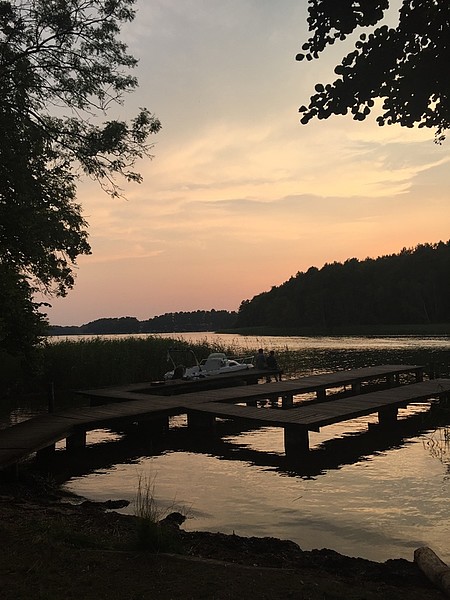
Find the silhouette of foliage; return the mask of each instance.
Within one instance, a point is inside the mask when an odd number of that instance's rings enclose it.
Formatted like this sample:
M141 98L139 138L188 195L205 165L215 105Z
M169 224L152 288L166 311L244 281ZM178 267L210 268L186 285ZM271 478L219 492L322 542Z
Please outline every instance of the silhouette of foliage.
M104 318L93 321L78 327L72 326L68 327L52 326L49 332L53 335L84 334L112 334L159 333L213 331L234 328L236 321L237 313L224 310L213 310L209 311L203 310L167 313L142 321L134 317Z
M368 33L361 33L352 50L334 70L339 77L333 82L325 85L318 83L308 106L303 106L299 109L302 114L301 123L306 124L313 118L325 119L334 114L346 115L350 110L355 120L364 120L372 111L377 99L382 99L382 114L376 119L380 125L397 123L407 127L430 127L436 129L436 141L440 143L444 138L444 132L449 128L450 114L450 84L447 73L450 56L450 4L444 1L428 0L403 0L399 11L397 26L391 26L393 19L391 14L387 18L388 0L309 0L308 23L312 36L302 46L303 52L297 55L297 60L315 60L330 45L343 40L361 28L371 28Z
M121 25L133 20L133 0L16 0L0 2L0 129L2 136L0 147L0 269L4 277L5 299L0 317L0 347L20 351L36 337L31 334L20 339L17 328L17 310L10 312L14 301L20 294L24 314L33 315L28 325L41 325L44 317L39 311L41 305L33 301L33 294L38 290L50 295L64 296L74 283L74 269L78 255L91 253L87 238L87 224L76 201L76 182L82 172L98 181L113 197L121 193L114 176L119 175L130 181L141 181L141 175L133 170L136 160L149 155L148 136L160 130L160 122L144 108L130 123L116 120L99 122L113 103L121 103L124 94L137 86L137 80L126 72L138 62L127 51L126 45L118 39Z

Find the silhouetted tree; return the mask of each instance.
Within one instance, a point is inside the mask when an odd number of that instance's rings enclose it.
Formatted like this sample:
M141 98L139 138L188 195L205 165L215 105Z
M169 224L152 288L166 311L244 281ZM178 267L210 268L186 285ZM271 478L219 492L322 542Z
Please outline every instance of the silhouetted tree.
M450 3L443 0L403 0L399 13L397 26L391 26L392 14L386 19L389 0L309 0L308 19L309 30L314 33L302 47L303 52L297 55L297 60L310 60L318 58L324 49L336 41L343 40L360 28L371 28L370 33L361 33L353 49L334 70L339 77L333 82L325 85L318 83L308 107L302 106L299 111L303 113L301 122L306 124L314 117L325 119L334 114L347 114L350 110L355 120L364 120L371 112L377 99L382 99L382 114L376 119L380 125L398 123L404 126L432 127L436 129L436 141L441 142L450 122L450 83L447 72L450 61Z
M341 263L325 264L320 270L313 266L304 273L299 273L283 284L242 303L238 312L237 327L276 327L285 329L312 328L316 331L331 332L338 327L357 327L363 325L384 325L450 323L450 284L448 276L450 269L450 242L420 245L413 249L403 249L400 253L362 261L353 258Z
M4 279L4 292L9 300L2 302L0 320L0 347L20 351L35 338L31 333L22 338L16 330L17 310L10 312L15 297L27 316L34 315L28 324L42 325L44 318L39 311L39 304L33 301L33 293L39 289L49 295L65 295L74 283L73 268L79 255L91 252L87 238L87 224L76 201L76 182L80 171L99 181L102 187L114 196L121 192L113 177L120 175L131 181L140 181L142 177L132 169L136 159L149 155L148 137L159 130L160 122L144 108L130 123L114 120L101 123L98 118L115 102L120 102L125 92L133 90L138 82L125 71L136 65L136 59L128 54L125 44L117 38L122 24L133 20L133 0L18 0L0 2L0 212L0 274Z

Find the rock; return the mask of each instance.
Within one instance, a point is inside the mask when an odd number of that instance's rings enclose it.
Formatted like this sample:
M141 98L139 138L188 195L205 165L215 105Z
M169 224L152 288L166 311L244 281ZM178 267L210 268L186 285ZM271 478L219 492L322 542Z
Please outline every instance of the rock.
M183 524L186 519L186 517L180 513L178 512L172 512L163 519L159 521L160 525L167 526L169 527L178 529L179 528L181 524Z

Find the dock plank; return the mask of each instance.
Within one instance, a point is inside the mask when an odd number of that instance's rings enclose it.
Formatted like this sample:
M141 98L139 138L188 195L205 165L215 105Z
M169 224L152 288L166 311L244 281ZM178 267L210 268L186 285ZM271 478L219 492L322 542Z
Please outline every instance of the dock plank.
M290 380L258 384L253 384L205 390L199 384L198 391L195 386L196 383L201 384L203 380L198 382L191 382L191 390L186 393L176 394L176 396L190 397L195 393L199 399L204 398L207 402L212 401L213 395L219 401L225 398L252 398L257 399L266 397L271 395L298 394L347 385L356 384L374 379L411 374L420 377L423 373L424 366L420 365L382 365L317 374ZM166 398L173 397L164 395L164 385L155 387L152 393L143 393L143 390L149 391L150 383L144 383L116 387L77 391L77 393L98 398L131 400L139 394L139 398L151 398L155 397ZM243 378L229 374L218 379L225 379L229 382L238 381ZM257 371L260 377L271 372ZM169 381L168 386L174 385ZM181 384L178 388L183 389Z
M392 374L396 375L420 372L424 367L417 365L383 365L385 366L369 367L316 375L290 380L275 382L209 390L202 390L195 393L195 400L194 393L176 395L177 399L190 402L225 402L248 401L281 397L285 395L297 395L314 391L358 383L376 378L386 377Z
M390 406L399 407L413 402L417 402L450 392L450 380L440 380L436 379L369 393L325 403L319 403L312 405L301 405L285 410L266 408L259 408L221 403L211 403L201 407L202 411L222 417L236 418L261 422L270 422L275 426L282 426L286 424L293 424L313 429L323 426L373 413Z

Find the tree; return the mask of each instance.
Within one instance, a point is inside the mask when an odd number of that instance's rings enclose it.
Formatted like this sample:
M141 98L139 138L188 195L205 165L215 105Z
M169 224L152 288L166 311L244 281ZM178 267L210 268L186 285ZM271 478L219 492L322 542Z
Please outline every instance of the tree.
M39 312L40 304L33 301L33 293L39 289L49 295L65 295L74 285L74 269L78 255L91 253L87 238L87 224L76 201L76 182L83 173L97 180L105 191L116 197L121 191L114 176L119 175L130 181L140 182L142 178L134 169L136 160L150 154L149 136L161 128L160 122L144 108L130 123L117 120L99 121L115 103L121 103L125 93L136 88L137 80L126 72L138 63L127 51L126 45L118 39L121 25L134 19L133 0L0 0L0 178L0 273L4 297L0 307L0 346L10 350L23 350L36 335L17 336L17 311L10 310L14 303L34 318L28 320L38 332L44 318Z
M309 106L300 106L301 123L306 124L313 118L325 119L334 114L347 114L350 110L355 120L364 120L371 112L377 99L382 99L382 114L376 119L379 125L396 123L408 127L418 126L436 128L435 140L441 144L450 125L450 82L447 76L448 65L450 61L450 3L444 0L403 0L399 13L398 25L394 28L386 24L386 11L389 6L389 0L309 0L308 17L309 30L314 33L302 47L303 52L297 55L297 60L313 60L337 40L344 40L359 28L381 26L359 36L354 48L334 70L338 78L331 84L315 86L316 95L311 96Z

